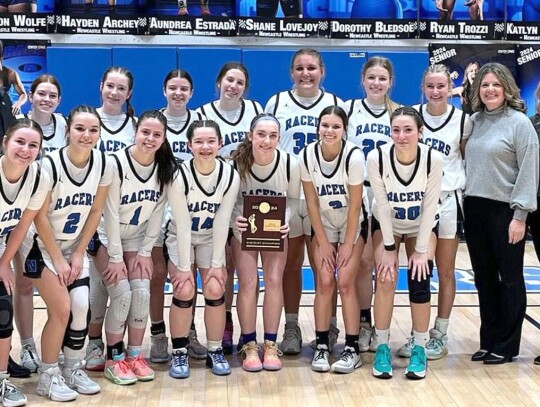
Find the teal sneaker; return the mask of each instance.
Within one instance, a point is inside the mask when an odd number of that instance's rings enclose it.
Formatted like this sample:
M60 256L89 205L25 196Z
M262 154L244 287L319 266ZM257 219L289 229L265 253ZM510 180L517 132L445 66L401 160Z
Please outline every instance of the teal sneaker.
M408 365L405 371L405 375L410 379L415 380L424 379L426 375L427 371L427 357L424 348L420 347L419 345L415 345L412 350L411 357Z
M428 360L436 360L441 358L448 354L448 349L447 344L448 338L446 334L444 334L435 328L434 328L429 331L430 335L430 339L426 346L426 355Z
M390 379L393 375L391 360L391 353L390 349L387 344L382 344L377 347L375 354L372 370L373 375L378 378L383 379Z

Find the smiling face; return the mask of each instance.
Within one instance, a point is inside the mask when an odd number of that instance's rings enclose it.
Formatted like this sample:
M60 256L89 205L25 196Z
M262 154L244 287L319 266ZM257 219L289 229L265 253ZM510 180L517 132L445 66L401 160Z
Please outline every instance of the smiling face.
M220 100L237 101L242 98L247 85L247 80L245 74L241 70L237 69L229 69L225 74L220 80L217 85L220 92Z
M164 95L167 99L168 107L173 110L180 111L185 110L187 105L193 94L193 90L190 83L186 78L175 77L168 80L166 86L164 90Z
M129 79L125 74L113 71L113 72L108 73L105 79L100 86L101 95L104 109L112 114L120 114L123 105L131 96L132 91L129 87L130 83Z
M255 157L255 162L265 164L272 159L279 142L279 127L277 121L270 119L266 120L261 118L257 122L253 130L249 133L248 137L252 143L253 156Z
M188 145L191 150L195 160L198 161L210 161L215 159L221 146L221 141L218 136L215 129L210 127L199 127L194 130L190 141L188 141Z
M40 151L42 139L38 131L30 128L19 128L12 134L4 138L3 146L5 154L5 157L10 165L19 166L28 166L36 159Z
M495 74L491 73L487 73L481 80L480 84L479 93L480 98L482 102L485 106L486 110L490 111L496 109L504 105L505 99L505 92L504 88L499 79Z
M307 54L299 54L294 60L291 75L294 82L296 91L299 96L306 97L316 96L319 91L321 81L324 75L324 70L319 59L313 55Z
M59 91L56 85L48 82L42 82L36 87L35 91L30 93L29 97L32 104L32 109L37 112L50 115L55 111L59 104L61 99L59 95Z
M154 154L161 146L165 140L165 134L166 130L164 124L156 118L149 117L144 119L138 124L135 136L135 143L138 149L146 154Z
M83 112L79 112L72 117L70 127L69 127L67 136L69 145L74 148L86 150L89 150L95 147L100 136L100 121L98 117L91 113Z
M376 65L367 69L362 78L362 85L366 94L368 101L375 104L381 104L384 102L384 98L387 94L391 86L392 82L390 74L387 69L381 66Z
M473 83L479 68L479 66L477 63L473 63L467 66L465 74L466 78L467 79L471 85Z
M391 125L392 137L395 147L397 151L404 151L411 152L416 151L421 135L421 127L419 130L418 125L413 116L401 114L393 118Z
M319 139L323 141L324 144L329 145L335 145L340 143L346 130L343 122L342 118L335 114L327 114L329 115L324 115L320 118L318 130L319 134Z
M423 90L427 100L429 104L437 106L446 105L450 94L450 85L449 78L446 73L439 72L441 73L429 73L425 75L423 86Z

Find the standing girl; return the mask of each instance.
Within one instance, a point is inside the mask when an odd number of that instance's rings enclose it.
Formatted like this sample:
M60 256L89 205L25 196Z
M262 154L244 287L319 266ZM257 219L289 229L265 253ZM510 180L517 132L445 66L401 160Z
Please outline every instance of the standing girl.
M34 218L43 204L50 186L50 179L46 173L40 171L39 167L35 160L40 152L43 136L40 126L33 121L24 118L15 121L7 130L2 143L3 154L0 160L0 189L2 193L0 203L0 281L0 310L9 317L3 319L0 325L0 400L4 406L21 406L27 403L27 397L15 386L9 381L8 362L13 327L12 322L13 309L11 297L15 287L14 277L10 264L25 237Z
M241 186L234 212L236 231L231 243L239 280L239 288L237 300L238 313L241 326L244 358L242 366L245 370L253 372L263 370L278 370L282 367L276 342L283 302L282 280L287 256L287 244L285 240L283 252L267 251L244 251L241 247L241 233L247 231L248 221L243 216L243 196L251 195L285 196L287 200L285 222L280 228L283 240L288 236L290 216L296 209L300 193L300 174L296 158L279 150L280 128L279 122L273 115L261 114L254 118L250 127L250 131L233 156L235 166L240 174ZM263 306L264 330L264 340L263 361L261 362L256 336L257 299L259 279L258 272L258 258L260 252L261 257L265 290Z
M334 95L321 89L321 83L325 73L324 65L321 54L316 49L299 49L294 55L291 62L291 75L294 85L292 90L281 92L271 97L265 108L265 112L273 114L280 123L280 148L292 156L298 156L299 152L308 144L316 140L317 136L317 124L320 113L325 107L343 102ZM283 339L279 348L286 354L297 354L301 352L302 336L298 322L298 315L302 290L302 268L304 261L304 242L308 249L308 256L312 256L310 243L311 227L303 194L295 213L291 213L288 257L283 282L285 317L286 321ZM331 342L335 343L338 332L334 317L331 328Z
M105 367L105 377L117 384L123 385L141 381L153 380L154 373L140 353L147 323L150 299L150 282L153 271L151 252L155 242L160 233L165 203L164 189L172 181L174 173L178 167L166 138L166 119L160 111L146 111L138 120L134 144L113 154L116 164L102 222L98 230L101 245L97 248L96 269L101 275L110 297L110 303L105 319L105 328L107 340L107 359ZM124 352L123 340L126 324L128 329L127 358Z
M134 110L130 102L134 83L133 76L131 72L125 68L113 66L108 68L103 75L100 86L102 105L97 111L101 120L101 131L100 150L108 153L112 153L133 144L136 127L136 119L134 115ZM96 371L103 371L105 366L104 345L102 338L103 323L107 306L108 294L100 276L95 269L94 260L97 248L95 243L96 235L89 247L89 252L92 257L90 262L91 290L91 318L89 326L89 342L86 350L87 370Z
M313 229L312 244L317 280L314 308L316 331L316 349L312 364L312 370L324 372L330 370L341 373L351 373L362 364L359 355L359 308L355 282L363 247L367 238L367 225L362 229L361 219L362 195L365 164L361 150L350 142L344 139L348 123L345 111L339 106L330 106L322 110L318 123L318 131L319 141L309 145L300 153L303 186L309 215ZM340 358L330 366L329 361L329 332L332 313L333 297L337 287L341 297L345 328L345 347Z
M30 88L29 99L32 104L32 108L27 115L19 115L18 118L25 117L32 119L40 125L43 133L43 152L47 154L64 146L66 142L66 121L63 115L55 112L61 100L61 89L58 81L53 75L43 74L35 79ZM17 255L14 260L16 275L16 286L14 298L15 320L21 341L21 350L20 359L23 366L34 372L39 368L40 362L33 336L33 286L31 280L24 277L22 260Z
M390 98L389 92L394 80L394 74L393 67L389 59L378 56L373 56L362 67L361 83L366 97L362 99L353 99L345 102L344 108L349 118L349 125L347 131L347 139L362 149L365 158L374 149L391 141L390 116L399 105ZM371 305L373 293L373 248L371 236L368 236L367 242L364 248L356 285L360 309L360 333L359 346L360 352L375 351L377 344L373 341L374 335L372 326ZM368 180L365 181L367 202L366 207L367 212L370 217L373 195Z
M185 378L189 376L189 335L196 289L193 270L195 263L201 275L203 293L205 300L205 320L208 349L206 363L215 375L227 375L232 371L224 356L222 346L222 338L225 325L225 290L227 275L225 267L225 247L228 235L223 232L228 229L239 186L238 176L232 166L216 158L221 144L220 127L213 121L201 120L192 122L187 133L189 147L193 153L193 158L183 163L176 179L168 190L169 201L173 217L167 224L166 239L169 260L168 267L174 290L170 319L173 352L169 372L170 377Z
M388 346L398 269L398 255L400 243L405 243L408 256L408 281L413 327L414 345L406 372L407 377L411 379L423 379L427 371L427 362L425 348L429 339L428 331L430 314L430 281L436 244L436 233L438 220L437 209L441 187L443 159L440 153L419 142L422 135L422 119L418 112L410 107L400 107L394 111L391 117L392 135L393 142L378 148L369 154L367 164L368 176L374 195L372 226L372 235L377 274L374 308L377 346L373 367L373 375L379 378L387 379L393 376L390 350Z
M439 282L438 307L434 328L429 331L430 339L426 347L426 354L428 359L440 359L448 353L447 344L447 333L450 315L454 301L456 285L455 278L455 262L459 241L458 232L462 231L463 216L462 209L462 191L465 186L465 172L463 163L462 150L472 129L472 124L467 114L448 104L452 83L447 67L440 64L429 66L423 75L422 88L428 103L413 107L419 111L424 123L423 142L443 155L443 177L440 204L439 230L435 256ZM414 343L411 339L407 345L399 349L398 354L403 357L410 357Z
M49 174L52 181L52 188L31 229L21 249L25 263L25 275L32 279L47 307L49 317L42 332L42 361L37 389L37 393L56 401L68 401L77 398L78 393L93 394L100 391L100 386L84 373L84 344L88 328L89 294L89 267L86 248L100 220L111 179L111 167L105 154L95 149L100 134L99 117L93 107L79 106L71 111L67 121L67 146L51 153L44 161L43 170ZM62 347L65 357L64 366L61 374L58 365L58 356Z
M167 120L167 138L171 146L174 156L183 162L193 157L188 145L187 131L191 123L202 118L200 113L188 109L187 105L193 94L193 81L188 72L175 68L166 75L163 85L163 93L167 100L167 107L161 110ZM163 246L163 237L161 235L152 251L152 258L154 265L154 272L151 284L150 316L151 320L151 347L150 360L155 363L163 363L169 360L168 346L164 318L164 286L167 275L167 268L164 261ZM203 349L200 354L205 357L207 349ZM196 334L194 330L190 337L196 339ZM197 343L195 345L203 346Z
M246 137L250 129L251 122L256 115L262 112L262 106L256 101L243 98L249 87L249 75L247 70L242 64L235 62L230 62L223 65L216 79L216 86L219 92L219 99L204 105L198 109L205 117L218 123L223 140L219 155L229 159ZM223 349L226 354L232 353L233 322L231 310L234 293L234 266L229 246L227 246L227 262L226 317L226 324L223 339Z

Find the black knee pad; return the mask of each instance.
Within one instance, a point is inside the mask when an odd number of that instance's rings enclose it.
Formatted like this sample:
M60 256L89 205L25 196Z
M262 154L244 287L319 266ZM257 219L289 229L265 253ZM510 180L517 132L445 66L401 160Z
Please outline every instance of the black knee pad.
M420 304L428 303L431 299L430 284L430 280L433 268L433 262L429 260L428 265L429 263L430 272L426 279L419 281L411 278L412 273L410 269L408 269L408 279L409 295L409 299L411 303Z
M174 305L180 308L187 309L185 308L190 308L193 306L194 302L194 297L190 300L180 300L173 296L172 303Z
M8 338L12 335L13 329L13 310L12 297L8 295L3 284L1 284L2 290L0 290L0 339Z
M78 331L72 329L68 327L65 334L64 338L63 345L71 349L76 350L80 350L84 348L85 341L87 333L88 333L88 329Z
M212 307L216 307L220 306L225 303L225 297L224 294L221 298L217 299L211 299L205 298L205 304Z
M83 287L85 286L89 288L90 286L90 277L83 277L85 278L75 280L72 284L67 287L68 291L72 291L74 289L78 287Z

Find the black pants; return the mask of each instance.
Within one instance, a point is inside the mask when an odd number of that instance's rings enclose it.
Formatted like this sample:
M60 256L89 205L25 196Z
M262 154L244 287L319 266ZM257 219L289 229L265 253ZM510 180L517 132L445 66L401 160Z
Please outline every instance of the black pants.
M540 197L537 197L537 210L529 215L527 223L528 223L532 237L535 250L537 257L540 262Z
M481 322L480 333L480 348L501 355L512 357L519 354L522 326L526 310L526 293L523 272L523 264L525 239L516 244L509 244L508 231L509 225L513 217L513 211L507 203L474 197L467 197L464 202L465 222L465 235L474 273L475 283L478 292Z

